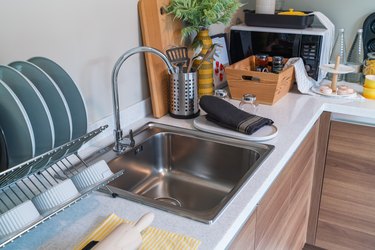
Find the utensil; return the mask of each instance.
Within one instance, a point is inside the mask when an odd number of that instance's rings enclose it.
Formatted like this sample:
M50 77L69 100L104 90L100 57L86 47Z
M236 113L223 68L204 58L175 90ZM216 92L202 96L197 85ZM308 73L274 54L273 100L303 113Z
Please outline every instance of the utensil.
M152 222L154 218L154 213L147 213L138 220L134 226L127 224L123 223L118 226L105 238L96 245L93 249L98 250L103 250L110 249L114 250L129 249L129 250L136 249L141 246L142 242L141 232L149 226Z
M217 47L221 45L216 44L212 44L203 57L203 58L195 70L196 71L198 71L202 65L204 61L208 61L212 59L215 53Z
M201 57L200 54L202 50L203 46L203 44L201 43L199 44L198 44L196 48L195 47L194 52L191 59L189 61L188 67L186 72L189 73L191 72L191 68L193 64L194 61L200 57Z
M188 50L187 47L173 47L175 48L167 49L166 51L166 55L170 62L174 64L179 68L179 72L183 72L183 65L185 64L189 64Z
M203 62L203 56L199 55L197 56L192 58L191 61L191 66L189 62L190 68L190 70L186 72L189 73L198 71L196 69L192 70L192 66L194 62L194 61L198 60L202 60Z

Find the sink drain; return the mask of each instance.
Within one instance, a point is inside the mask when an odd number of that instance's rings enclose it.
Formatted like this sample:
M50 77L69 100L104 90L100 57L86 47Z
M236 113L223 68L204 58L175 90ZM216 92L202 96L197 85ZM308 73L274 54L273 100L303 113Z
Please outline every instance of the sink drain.
M164 202L169 204L172 205L180 207L182 207L182 205L180 201L174 198L170 197L158 197L153 199L156 200Z

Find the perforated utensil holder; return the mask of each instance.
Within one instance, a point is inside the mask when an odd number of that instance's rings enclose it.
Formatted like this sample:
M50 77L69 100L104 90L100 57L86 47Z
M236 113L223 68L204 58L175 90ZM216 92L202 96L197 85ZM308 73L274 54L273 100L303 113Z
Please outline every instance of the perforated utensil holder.
M196 72L186 73L179 72L181 73L175 73L170 75L169 94L169 112L172 117L182 119L187 119L196 117L199 115L198 92L197 85L198 77Z

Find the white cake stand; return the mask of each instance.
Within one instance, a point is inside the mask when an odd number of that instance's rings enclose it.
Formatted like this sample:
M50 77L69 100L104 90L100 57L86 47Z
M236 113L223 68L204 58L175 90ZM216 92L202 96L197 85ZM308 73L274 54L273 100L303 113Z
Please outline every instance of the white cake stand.
M338 75L341 74L345 74L354 72L355 70L354 68L346 65L340 64L340 56L337 56L335 64L329 64L321 65L319 68L324 71L332 74L333 75L332 77L331 88L333 92L336 92L337 90L337 83Z

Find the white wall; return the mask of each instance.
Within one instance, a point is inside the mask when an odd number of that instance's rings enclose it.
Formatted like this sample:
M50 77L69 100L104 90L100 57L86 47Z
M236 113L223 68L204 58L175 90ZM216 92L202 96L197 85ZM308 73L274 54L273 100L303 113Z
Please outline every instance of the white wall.
M62 66L79 86L87 103L89 125L112 114L111 70L118 58L127 50L142 44L138 19L137 4L139 0L4 0L0 0L0 64L7 64L16 60L25 60L34 56L42 56L50 58ZM143 55L134 55L124 65L119 75L120 97L120 103L122 109L148 97L149 95Z
M34 56L42 56L50 58L60 64L71 76L79 86L87 102L89 125L112 114L111 80L111 72L114 64L120 55L129 49L142 44L138 16L137 6L138 0L0 0L0 29L1 33L0 48L0 64L7 64L16 60L25 60ZM345 28L349 46L356 30L361 26L366 16L375 11L375 5L374 0L332 0L328 1L320 0L287 0L284 6L302 10L318 10L324 13L334 22L336 26ZM119 77L121 110L149 97L149 93L143 55L134 55L124 65ZM221 25L212 28L211 34L222 32L225 28ZM249 0L248 4L243 8L254 9L256 0Z
M314 11L319 11L326 15L335 25L336 28L344 28L346 32L346 42L348 48L353 40L356 33L357 29L362 28L363 23L366 17L375 11L375 0L275 0L283 2L286 9L293 8L297 10ZM251 9L255 9L255 4L256 0L249 0L246 8Z

